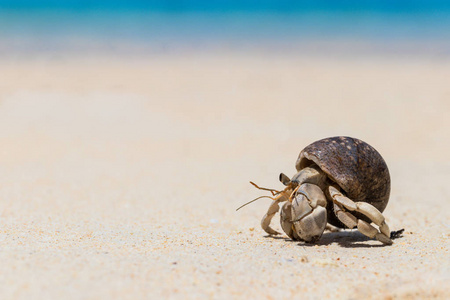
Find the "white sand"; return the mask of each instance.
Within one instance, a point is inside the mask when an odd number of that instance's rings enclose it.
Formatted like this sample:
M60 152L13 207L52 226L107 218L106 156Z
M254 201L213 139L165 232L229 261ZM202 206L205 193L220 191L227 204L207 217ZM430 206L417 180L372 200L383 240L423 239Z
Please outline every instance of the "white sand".
M450 260L449 248L450 226L450 61L446 59L362 57L356 59L274 55L233 54L123 58L0 59L0 299L54 299L233 298L374 299L449 298ZM405 235L391 246L383 246L356 232L326 233L316 246L266 236L258 225L269 203L267 198L235 213L235 207L262 194L247 183L252 180L263 186L279 188L278 173L293 174L295 161L300 150L314 140L333 135L355 136L373 145L387 161L392 176L392 190L390 202L384 214L392 230L405 228ZM274 227L280 229L276 216Z

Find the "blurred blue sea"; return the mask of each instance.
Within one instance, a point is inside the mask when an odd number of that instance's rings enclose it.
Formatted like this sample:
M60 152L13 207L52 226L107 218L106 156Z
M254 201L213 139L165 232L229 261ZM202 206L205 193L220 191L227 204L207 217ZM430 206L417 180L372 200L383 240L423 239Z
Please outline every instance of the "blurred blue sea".
M88 51L141 52L165 52L185 50L220 49L264 49L284 51L288 50L323 51L339 50L339 44L343 52L359 47L365 50L396 52L427 52L442 55L450 55L450 1L433 0L425 1L410 0L386 1L375 1L359 0L337 1L325 0L321 1L229 0L206 1L202 0L149 0L90 0L44 0L40 1L22 0L0 0L0 53L70 51L80 53Z
M133 10L140 9L166 11L278 11L283 12L320 10L328 11L372 11L395 12L417 12L450 10L450 3L445 0L379 0L375 1L371 0L302 0L298 1L288 0L196 0L42 0L38 1L34 0L1 0L0 4L2 8L23 9L63 9L76 10L99 9L122 10Z

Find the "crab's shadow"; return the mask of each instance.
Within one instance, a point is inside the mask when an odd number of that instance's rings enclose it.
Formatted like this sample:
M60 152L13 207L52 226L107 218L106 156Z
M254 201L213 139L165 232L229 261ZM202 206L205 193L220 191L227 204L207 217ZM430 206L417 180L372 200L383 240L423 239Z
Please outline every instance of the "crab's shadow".
M380 244L372 244L368 242L373 240L357 231L348 231L329 232L325 232L322 236L317 242L313 243L309 243L296 241L289 238L285 236L277 236L267 235L263 237L281 240L288 242L298 243L299 247L300 246L310 247L332 245L330 244L337 243L340 247L351 248L376 248L389 246L391 245Z

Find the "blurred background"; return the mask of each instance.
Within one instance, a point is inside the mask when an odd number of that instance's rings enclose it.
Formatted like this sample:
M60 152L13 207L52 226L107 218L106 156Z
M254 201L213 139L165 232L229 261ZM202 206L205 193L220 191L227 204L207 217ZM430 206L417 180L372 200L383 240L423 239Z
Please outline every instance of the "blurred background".
M203 296L211 299L217 291L225 298L293 297L299 292L319 298L361 298L403 287L430 291L427 279L441 288L435 293L444 297L449 268L445 245L448 241L450 156L450 1L438 0L357 1L193 0L161 1L115 0L0 0L0 222L1 298L130 298ZM390 169L392 180L391 201L384 213L392 230L403 228L412 233L390 249L386 257L363 245L371 243L355 233L360 247L348 249L355 235L341 236L344 242L317 248L301 248L307 256L329 260L339 258L334 269L321 266L298 268L299 247L282 239L264 239L258 223L267 208L267 198L235 213L235 208L262 194L248 184L249 179L265 187L280 188L278 173L295 174L294 164L301 149L315 140L336 135L354 136L368 142L382 154ZM307 280L318 284L328 277L327 285L300 285ZM290 262L275 260L280 255ZM364 257L374 259L370 265Z
M450 3L442 0L419 1L375 1L274 1L270 0L218 1L189 0L185 1L92 0L78 1L73 0L51 1L1 0L0 5L0 33L2 37L0 53L17 52L55 52L62 51L80 54L95 51L125 52L134 54L163 53L236 49L256 51L325 52L332 55L347 54L356 50L372 53L382 51L404 55L422 53L448 56Z
M354 135L373 143L395 160L414 159L447 160L442 141L447 138L449 104L450 4L446 1L270 1L161 1L116 0L78 1L16 1L0 0L0 101L4 134L16 137L15 129L25 134L53 136L71 141L78 139L99 142L109 139L125 147L125 139L149 145L157 163L168 162L171 154L184 162L234 163L244 167L257 154L291 169L297 153L309 142L331 135ZM211 180L207 174L200 182ZM106 147L105 153L116 148Z

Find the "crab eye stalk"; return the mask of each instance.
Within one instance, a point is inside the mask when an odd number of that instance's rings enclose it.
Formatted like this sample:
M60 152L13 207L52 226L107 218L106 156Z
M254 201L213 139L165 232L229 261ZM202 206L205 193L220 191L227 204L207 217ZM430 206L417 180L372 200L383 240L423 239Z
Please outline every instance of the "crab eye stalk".
M284 185L287 186L291 183L291 179L286 175L284 173L280 173L279 178L280 182Z

